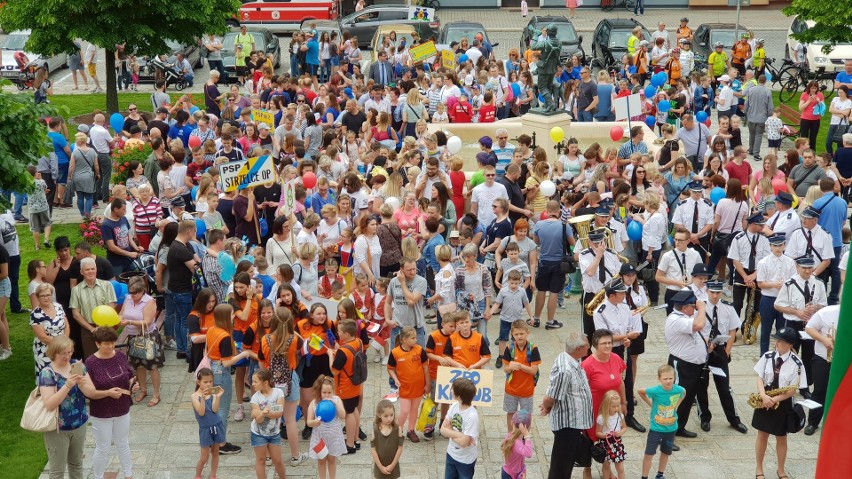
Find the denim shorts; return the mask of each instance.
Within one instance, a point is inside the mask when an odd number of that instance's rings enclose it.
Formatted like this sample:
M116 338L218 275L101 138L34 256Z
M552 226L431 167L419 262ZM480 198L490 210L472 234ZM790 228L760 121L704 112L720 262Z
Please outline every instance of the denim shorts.
M56 181L57 184L65 185L67 182L69 171L69 163L58 163L58 177Z
M11 282L9 278L7 278L0 280L0 297L4 297L8 298L11 297Z
M675 438L675 432L662 432L649 430L646 443L645 454L652 456L656 454L657 448L659 446L661 453L671 455L673 450L672 446L673 446Z
M217 425L206 427L199 427L199 443L201 447L210 447L216 444L221 444L226 442L225 430L221 421L219 421Z
M295 370L292 374L290 385L290 394L284 398L286 402L298 402L300 399L300 384L298 376Z
M501 341L509 341L511 332L511 328L513 321L504 320L501 316L499 333L498 340Z
M268 445L276 445L276 446L281 444L281 438L280 434L276 434L271 436L265 436L256 434L252 431L250 434L250 441L251 447L264 447Z

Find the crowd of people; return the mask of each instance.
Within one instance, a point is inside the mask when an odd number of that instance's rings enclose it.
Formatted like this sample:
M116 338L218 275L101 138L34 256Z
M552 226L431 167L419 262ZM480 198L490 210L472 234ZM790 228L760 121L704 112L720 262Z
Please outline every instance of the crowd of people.
M794 393L824 402L850 235L845 223L852 172L852 133L842 134L842 148L815 153L820 91L802 93L802 135L783 151L784 130L763 73L762 41L738 43L730 61L718 47L705 76L692 75L693 63L683 64L693 34L684 18L673 39L662 24L651 52L640 32L629 40L623 71L591 78L589 67L574 62L557 71L562 107L578 121L612 121L613 99L629 94L644 95L641 119L659 128L660 141L646 142L644 127L634 127L623 145L564 139L557 156L496 124L493 136L480 137L475 173L448 147L454 123L489 122L526 113L538 103L533 80L535 51L500 58L480 34L451 47L466 60L450 70L437 64L411 64L407 44L392 33L382 43L377 67L361 73L359 42L345 31L340 40L308 29L292 36L289 74L276 75L269 60L247 48L239 82L221 93L222 74L212 69L201 106L185 95L173 104L162 83L151 97L156 116L146 119L133 104L122 128L110 135L103 113L78 128L71 146L62 119L49 120L54 153L32 168L37 191L29 196L29 220L36 246L50 246L50 211L76 202L82 215L101 212L105 258L94 255L88 242L54 238L55 260L27 264L36 376L46 407L59 410L60 431L45 434L52 477L81 477L85 423L91 421L95 435L94 476L102 479L114 443L126 478L133 474L128 445L131 404L157 407L161 400L160 371L166 361L185 361L197 390L192 396L201 450L195 477L209 465L215 477L219 454L238 454L242 443L254 448L257 478L316 459L319 477L336 477L336 457L357 453L369 436L375 477L399 477L402 444L433 440L436 431L447 439L446 477L472 478L480 439L473 382L454 381L455 404L439 406L438 420L419 432L415 426L423 397L434 399L438 366L502 369L506 374L502 407L507 416L502 477L523 477L525 457L531 456L530 413L549 414L554 439L549 478L569 478L576 462L590 478L593 449L603 450L604 475L623 477L626 454L621 439L627 428L647 432L635 409L637 395L652 409L642 470L647 478L658 447L661 452L656 478L662 479L677 437L696 437L686 426L695 402L702 432L713 426L707 392L712 375L728 424L741 434L749 431L734 405L728 372L734 343L757 311L762 316L756 386L761 398L750 425L757 430L756 475L761 478L768 436L777 437L777 476L785 477L787 421ZM581 284L582 331L568 331L564 352L540 351L532 339L538 328L560 329L555 312L566 304L566 278ZM656 367L660 385L638 388L635 378L650 326L642 317L665 306L668 364ZM22 211L1 214L0 304L17 305L18 236L7 232ZM277 181L238 189L222 188L221 165L266 155L273 157ZM149 144L153 152L144 162L131 161L125 185L110 184L112 152ZM852 60L837 77L839 93L829 108L833 130L851 113ZM368 353L387 370L388 396L364 398ZM94 324L93 309L105 303L119 310L121 332ZM538 411L533 403L542 357L553 357L549 386ZM669 88L646 91L649 74L666 70ZM11 355L6 318L1 316L0 359ZM148 356L116 348L137 340L154 346ZM228 422L252 421L250 438L229 432ZM363 407L376 408L372 435L363 432ZM818 408L810 412L804 434L814 434L823 416ZM255 111L271 114L274 124L253 121ZM127 295L117 296L112 279L127 283ZM749 128L749 146L742 145L742 122ZM544 182L554 182L557 192L547 195Z

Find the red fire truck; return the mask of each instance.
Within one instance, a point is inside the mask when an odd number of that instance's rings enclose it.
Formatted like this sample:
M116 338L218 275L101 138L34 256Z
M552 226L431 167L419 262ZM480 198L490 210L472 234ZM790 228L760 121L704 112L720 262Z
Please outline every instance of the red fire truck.
M286 32L298 29L302 21L310 19L331 20L336 19L338 15L338 0L258 0L244 0L239 12L238 21L240 25L255 26L261 26L275 32Z

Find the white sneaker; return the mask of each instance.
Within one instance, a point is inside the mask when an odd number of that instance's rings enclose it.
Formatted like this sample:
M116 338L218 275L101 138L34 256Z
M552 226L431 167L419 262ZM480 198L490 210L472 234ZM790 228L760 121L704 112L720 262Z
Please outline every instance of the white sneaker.
M300 465L309 459L309 457L307 453L302 453L297 457L291 457L290 459L290 463L291 467L295 467Z
M12 356L12 351L10 350L4 349L0 349L0 361L5 360Z
M169 338L165 343L164 348L167 349L173 350L177 350L177 347L176 342L174 338Z
M239 405L237 409L234 416L234 420L237 422L241 422L244 418L244 411L242 405Z
M383 353L382 355L383 357L381 362L383 363L381 364L386 366L388 364L389 356L390 355L386 356Z

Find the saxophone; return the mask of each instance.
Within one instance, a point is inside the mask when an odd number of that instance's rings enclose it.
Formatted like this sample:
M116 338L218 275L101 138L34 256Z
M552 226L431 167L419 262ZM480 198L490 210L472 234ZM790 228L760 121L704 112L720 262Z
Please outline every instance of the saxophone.
M585 312L591 317L594 313L594 312L600 305L603 301L606 295L605 291L607 284L610 284L616 280L620 277L620 273L613 276L595 295L585 306Z
M784 394L788 392L798 390L797 385L793 385L765 391L767 396L774 397ZM747 404L755 409L760 409L764 407L759 393L753 393L748 396ZM777 409L780 403L775 403L772 409Z
M827 349L826 360L829 363L833 362L832 361L832 357L834 348L832 347L831 349ZM835 337L836 331L835 327L831 327L828 331L826 335L828 338L832 338L833 339Z
M756 286L749 289L746 299L747 304L745 312L745 318L742 325L742 332L744 343L750 345L756 342L758 335L758 331L761 320L760 312L754 312L755 306L754 296ZM745 283L736 283L737 286L745 286Z

